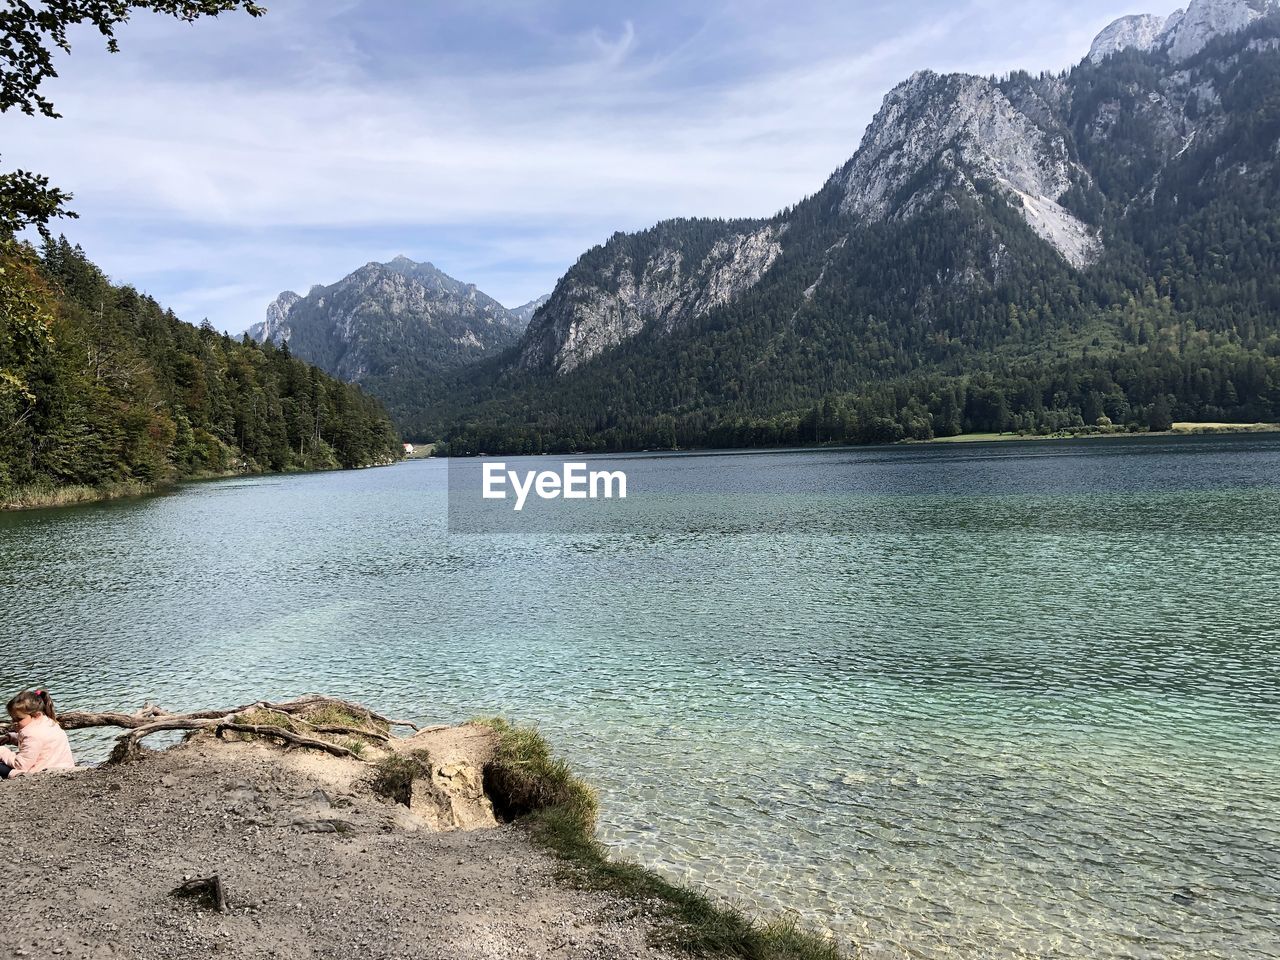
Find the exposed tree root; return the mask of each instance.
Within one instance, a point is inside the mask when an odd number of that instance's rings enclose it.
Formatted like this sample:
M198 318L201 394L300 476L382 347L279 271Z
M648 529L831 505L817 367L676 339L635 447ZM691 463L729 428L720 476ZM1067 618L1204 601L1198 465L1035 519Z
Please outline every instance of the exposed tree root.
M358 758L356 754L346 747L323 740L300 735L278 726L235 723L231 722L218 722L214 727L215 735L221 738L226 731L245 733L281 740L290 745L320 750L339 757Z
M68 711L59 715L58 722L67 730L101 727L117 727L128 731L119 738L109 762L124 762L140 755L140 741L151 734L168 731L209 731L220 737L229 732L245 733L279 740L290 746L321 750L335 756L359 759L358 755L348 748L308 734L345 735L389 742L391 738L385 728L400 726L418 730L415 724L384 717L359 704L319 695L313 695L281 703L261 701L229 709L171 713L157 706L147 705L135 713ZM329 722L311 723L305 716L327 708L366 721L360 726ZM259 713L281 716L286 725L253 723L253 715Z

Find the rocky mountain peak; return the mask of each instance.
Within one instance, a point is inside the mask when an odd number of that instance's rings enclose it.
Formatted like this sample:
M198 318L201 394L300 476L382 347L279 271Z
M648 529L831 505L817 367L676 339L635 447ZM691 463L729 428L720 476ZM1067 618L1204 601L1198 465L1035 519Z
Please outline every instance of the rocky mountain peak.
M1127 49L1152 50L1159 43L1170 17L1142 14L1122 17L1105 28L1095 39L1088 55L1090 62L1099 63L1108 56Z
M265 317L262 322L251 327L248 332L251 338L259 342L270 341L277 344L290 340L291 330L289 323L289 316L292 309L304 297L292 291L283 291L267 308Z
M1260 18L1280 9L1280 0L1193 0L1185 10L1178 10L1166 17L1151 15L1127 16L1116 21L1103 30L1095 40L1088 57L1095 64L1115 53L1129 49L1166 51L1172 60L1179 62L1197 54L1216 37L1241 31Z
M264 320L250 329L249 336L260 342L288 342L296 355L341 378L354 382L387 384L388 402L394 404L399 386L426 370L436 374L514 345L522 325L506 308L471 285L455 279L429 263L420 263L401 255L385 263L369 262L333 284L316 286L304 297L292 292L283 293L268 307Z
M551 294L545 294L517 307L510 308L510 312L518 323L521 329L526 328L536 312L551 299Z
M385 263L371 263L367 266L408 276L431 277L448 277L431 262L417 262L404 255L399 255Z
M1088 174L1073 161L1062 131L1054 128L1032 91L1022 91L1017 106L996 82L975 75L919 72L890 92L869 128L856 155L836 176L843 189L841 211L874 222L907 219L957 186L976 194L981 180L995 185L1020 207L1029 225L1074 265L1083 266L1094 258L1099 246L1092 230L1058 203L1075 182L1087 182Z
M1179 61L1199 53L1210 41L1219 36L1243 30L1256 20L1277 8L1276 0L1193 0L1181 18L1176 13L1165 30L1165 42L1172 59Z

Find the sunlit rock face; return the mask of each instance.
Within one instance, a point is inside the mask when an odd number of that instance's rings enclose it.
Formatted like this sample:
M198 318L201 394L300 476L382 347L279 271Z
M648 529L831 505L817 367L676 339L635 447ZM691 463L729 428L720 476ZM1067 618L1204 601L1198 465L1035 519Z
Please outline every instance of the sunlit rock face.
M249 331L250 336L259 343L270 341L277 344L287 342L291 336L291 328L288 322L288 317L291 310L303 297L292 291L284 291L268 306L264 321L251 327Z
M1088 56L1089 61L1097 63L1118 52L1129 49L1148 50L1154 49L1161 40L1169 17L1144 14L1123 17L1115 21L1102 31L1094 41Z
M668 335L686 321L702 317L716 308L731 303L757 284L780 254L785 224L770 223L739 230L724 222L708 221L685 229L687 222L664 224L647 233L640 250L629 235L618 235L583 258L562 280L547 303L535 317L522 345L520 362L529 369L548 368L564 374L646 330ZM708 248L703 232L714 235Z
M1020 202L1027 223L1075 266L1086 266L1097 254L1100 245L1093 231L1058 202L1075 182L1088 182L1088 174L1072 160L1065 135L1052 118L1054 109L1038 94L1028 90L1017 106L994 81L962 74L940 75L924 70L892 91L866 133L860 150L839 175L845 190L843 211L873 221L908 218L957 185L975 193L985 181Z
M1168 16L1138 15L1124 17L1109 25L1095 40L1089 55L1090 60L1097 63L1109 56L1124 50L1165 50L1175 63L1199 54L1214 38L1245 29L1256 20L1280 7L1275 0L1194 0L1185 10L1179 10Z

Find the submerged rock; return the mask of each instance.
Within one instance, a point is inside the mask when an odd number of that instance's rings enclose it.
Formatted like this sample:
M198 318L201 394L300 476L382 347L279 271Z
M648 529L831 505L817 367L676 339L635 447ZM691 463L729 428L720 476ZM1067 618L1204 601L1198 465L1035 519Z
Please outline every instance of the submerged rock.
M1175 903L1182 906L1191 906L1198 902L1199 896L1192 888L1184 886L1175 891L1171 896L1171 900Z

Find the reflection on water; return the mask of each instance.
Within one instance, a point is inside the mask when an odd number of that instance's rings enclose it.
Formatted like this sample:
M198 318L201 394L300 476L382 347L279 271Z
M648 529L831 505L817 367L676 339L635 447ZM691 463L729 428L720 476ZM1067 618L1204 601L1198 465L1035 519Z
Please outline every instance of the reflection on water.
M1235 438L628 459L633 515L620 531L565 537L445 535L445 465L426 461L378 471L192 485L170 496L62 511L0 516L0 689L45 683L69 706L210 705L324 689L432 721L499 712L538 725L602 791L602 837L618 851L719 893L798 912L876 957L1280 957L1280 439Z

